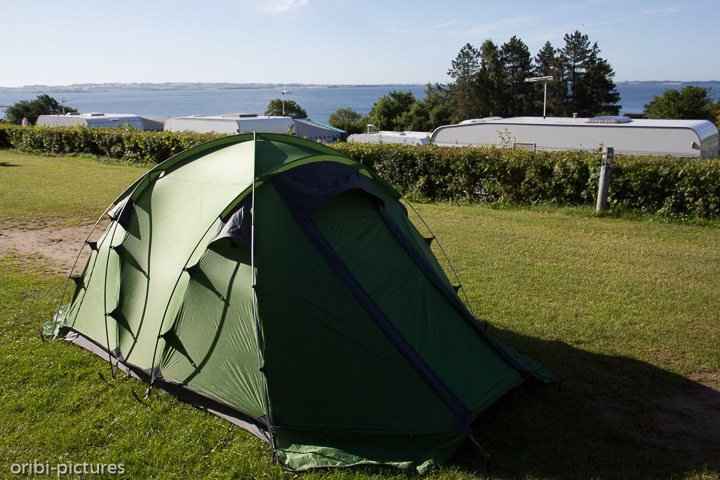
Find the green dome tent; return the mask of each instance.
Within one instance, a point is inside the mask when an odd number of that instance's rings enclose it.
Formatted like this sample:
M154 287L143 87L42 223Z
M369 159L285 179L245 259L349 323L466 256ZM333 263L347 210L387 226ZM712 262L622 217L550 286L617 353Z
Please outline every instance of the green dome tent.
M399 194L368 168L327 146L290 136L258 133L221 138L183 152L151 170L123 193L108 211L112 221L99 242L89 244L93 251L77 283L71 304L61 307L51 328L141 379L246 428L270 444L281 465L291 470L367 463L395 465L423 472L448 459L470 433L470 424L484 409L534 376L548 382L557 381L551 372L489 335L465 307L422 236L412 224Z

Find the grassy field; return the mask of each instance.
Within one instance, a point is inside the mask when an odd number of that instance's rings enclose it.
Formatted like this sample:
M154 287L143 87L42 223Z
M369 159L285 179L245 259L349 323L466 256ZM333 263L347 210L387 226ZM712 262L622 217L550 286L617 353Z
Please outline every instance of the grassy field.
M450 463L423 477L434 479L516 478L527 479L632 479L637 478L720 479L720 229L600 217L580 212L498 211L486 208L415 204L435 232L457 268L478 319L488 322L490 331L546 365L565 381L561 389L533 383L517 399L507 397L489 409L474 425L474 435L491 454L491 475L474 447L466 443ZM47 343L38 338L38 328L52 316L64 281L35 258L11 254L0 257L0 435L0 478L15 478L11 466L35 461L52 465L63 463L123 464L126 478L328 478L349 479L406 478L414 475L394 469L358 468L295 474L283 471L273 460L269 447L237 427L161 393L144 402L133 398L132 391L143 393L146 387L133 379L110 378L106 363L84 350L63 342ZM92 222L144 170L83 159L33 157L0 151L0 223L85 225Z

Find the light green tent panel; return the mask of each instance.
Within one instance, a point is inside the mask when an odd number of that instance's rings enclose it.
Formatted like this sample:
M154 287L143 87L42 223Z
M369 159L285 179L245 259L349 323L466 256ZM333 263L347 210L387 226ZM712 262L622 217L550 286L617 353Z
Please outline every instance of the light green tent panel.
M192 270L191 279L177 320L165 335L166 346L160 366L164 379L185 385L201 393L214 396L219 400L254 417L260 417L265 414L262 392L251 293L250 252L243 246L233 245L231 241L225 239L213 244L199 263Z
M234 198L252 182L254 150L252 143L241 143L223 149L163 172L156 180L134 195L133 210L128 223L136 228L128 228L128 235L120 252L123 280L120 294L121 322L130 325L131 334L121 336L120 349L126 361L145 369L151 369L153 360L159 358L155 348L162 348L157 340L166 318L173 318L176 313L167 309L172 295L182 296L177 283L188 260L217 219L218 213ZM149 333L140 336L145 329Z
M112 223L106 230L97 243L96 249L92 251L82 274L66 317L64 322L70 327L112 351L117 347L117 341L118 332L116 322L111 318L105 316L109 306L117 305L120 285L120 265L118 256L113 253L110 247L115 244L119 244L124 234L124 230L116 228L116 224Z

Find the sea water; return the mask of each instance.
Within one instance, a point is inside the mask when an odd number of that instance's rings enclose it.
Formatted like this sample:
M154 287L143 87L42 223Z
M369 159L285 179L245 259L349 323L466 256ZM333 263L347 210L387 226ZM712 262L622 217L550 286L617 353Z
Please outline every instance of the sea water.
M264 114L271 100L283 97L281 89L235 89L228 90L113 92L74 93L52 94L59 102L65 98L67 105L85 113L93 112L134 114L145 116L167 116L174 117L192 115L218 115L226 113L247 113ZM331 114L341 108L350 108L361 115L368 114L375 103L383 96L394 90L412 92L416 99L424 99L426 87L392 87L362 86L356 87L322 88L303 88L287 89L292 93L285 95L285 99L294 101L306 110L309 118L321 122L327 122ZM666 89L681 89L686 83L644 85L626 84L616 86L621 98L618 103L621 107L620 113L642 113L644 105L650 102L656 96L661 96ZM0 118L4 117L4 108L21 100L34 100L39 94L0 94ZM720 92L720 82L696 84L703 87L710 87L715 99Z

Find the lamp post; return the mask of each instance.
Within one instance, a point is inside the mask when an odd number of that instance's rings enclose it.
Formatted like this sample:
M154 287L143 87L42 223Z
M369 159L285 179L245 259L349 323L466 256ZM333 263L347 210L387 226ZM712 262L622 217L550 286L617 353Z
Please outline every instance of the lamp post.
M528 78L527 81L530 82L536 82L543 81L544 83L544 98L543 113L543 117L545 120L546 114L547 91L547 81L552 81L554 77L550 76L544 76L540 77L536 77Z
M284 117L285 115L285 110L284 99L285 95L289 95L293 93L284 89L281 93L282 93L282 113Z
M374 127L374 125L372 124L367 124L367 133L370 133L370 127Z

